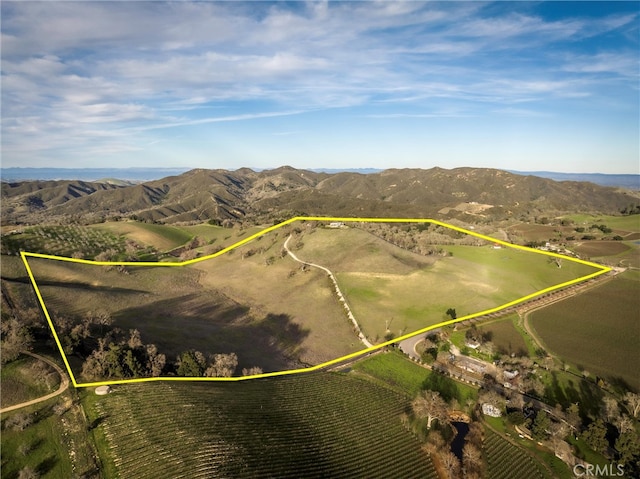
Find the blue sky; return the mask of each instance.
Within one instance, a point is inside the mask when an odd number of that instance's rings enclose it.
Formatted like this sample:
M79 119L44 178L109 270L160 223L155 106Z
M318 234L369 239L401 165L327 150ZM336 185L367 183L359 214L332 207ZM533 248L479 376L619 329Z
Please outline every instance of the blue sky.
M138 167L268 168L286 164L304 168L417 168L473 166L532 171L640 173L639 76L639 2L309 2L20 2L2 1L2 167Z

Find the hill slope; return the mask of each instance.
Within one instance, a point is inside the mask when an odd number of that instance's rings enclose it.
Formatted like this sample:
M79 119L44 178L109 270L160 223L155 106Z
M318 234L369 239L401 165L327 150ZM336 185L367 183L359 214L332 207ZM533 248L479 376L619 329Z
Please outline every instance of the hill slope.
M531 211L616 213L630 204L640 203L639 193L600 186L585 182L559 182L533 176L524 176L493 169L470 168L442 169L392 169L373 174L365 174L345 172L332 174L282 167L277 169L257 172L245 168L234 171L195 169L182 174L136 185L125 186L77 181L2 183L2 216L5 223L41 222L45 219L96 221L109 216L133 215L142 220L172 223L180 222L234 219L256 216L263 220L298 214L381 216L434 216L439 210L465 202L486 205L484 215L514 215Z

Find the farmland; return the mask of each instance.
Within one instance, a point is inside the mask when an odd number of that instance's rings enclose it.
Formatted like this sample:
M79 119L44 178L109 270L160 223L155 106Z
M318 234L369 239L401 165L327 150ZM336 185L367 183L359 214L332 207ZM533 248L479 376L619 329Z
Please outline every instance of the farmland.
M548 477L544 468L525 451L512 444L494 432L487 430L487 435L484 446L484 451L487 463L487 477L494 479L510 479L514 477L525 477L533 479L539 478L542 479Z
M598 286L584 294L541 309L531 314L531 325L548 348L570 363L607 378L621 378L636 389L640 387L637 371L637 365L640 360L639 352L637 347L639 339L637 299L637 293L640 285L639 278L634 273L625 273Z
M356 228L342 229L318 229L312 234L303 235L299 241L302 245L298 255L301 259L326 266L334 272L355 316L360 321L363 332L372 341L379 342L390 332L397 336L417 330L444 320L446 310L454 306L459 317L498 306L543 289L596 271L593 267L564 260L560 268L543 255L509 248L494 249L490 247L451 245L441 247L449 255L442 257L424 256L408 252Z
M84 256L92 258L104 251L110 249L122 254L125 250L125 239L109 232L75 225L68 226L39 226L28 228L14 234L7 234L2 236L2 254L16 255L21 251L51 254L70 257L75 253L81 252Z
M558 266L546 256L525 251L475 246L447 245L444 256L426 256L412 253L357 228L326 229L303 223L265 234L219 257L180 268L139 267L115 268L33 258L29 260L46 304L53 316L71 315L76 322L96 310L108 311L114 321L114 326L125 331L138 329L145 343L155 344L163 353L173 357L188 349L238 355L241 369L257 366L268 372L321 363L362 349L324 273L315 268L302 268L283 252L282 245L290 233L294 234L293 248L304 258L332 268L365 334L374 342L379 342L390 333L405 334L442 321L446 310L453 306L460 316L499 306L541 289L597 271L593 267L568 261ZM214 236L225 234L224 240L230 240L229 230L206 225Z
M227 384L181 384L155 383L121 386L105 398L85 394L84 403L92 420L98 423L97 432L104 435L107 443L100 452L102 461L114 469L119 477L151 478L160 477L293 477L413 477L436 478L429 456L421 451L419 443L401 424L400 416L408 405L408 399L388 389L349 375L337 373L319 373L301 376Z

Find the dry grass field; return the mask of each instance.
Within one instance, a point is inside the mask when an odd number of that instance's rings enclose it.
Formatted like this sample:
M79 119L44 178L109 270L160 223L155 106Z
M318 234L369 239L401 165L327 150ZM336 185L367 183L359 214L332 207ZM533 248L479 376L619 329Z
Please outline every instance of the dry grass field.
M287 257L280 257L281 242L266 238L222 256L186 267L127 267L125 274L113 268L33 258L29 261L48 309L54 318L58 315L71 316L78 321L91 311L106 310L113 316L115 326L124 330L139 329L143 342L156 344L160 351L172 357L187 349L195 349L212 353L236 353L239 358L238 371L245 367L259 366L265 371L281 370L308 364L317 364L362 349L324 274L316 270L300 271L299 264Z

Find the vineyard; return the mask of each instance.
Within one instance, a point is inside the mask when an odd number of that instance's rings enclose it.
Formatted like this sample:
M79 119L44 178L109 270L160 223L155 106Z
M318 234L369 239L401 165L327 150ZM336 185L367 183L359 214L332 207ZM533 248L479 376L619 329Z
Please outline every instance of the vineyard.
M279 477L339 477L354 478L404 477L437 478L429 456L422 451L418 442L401 424L400 416L409 405L406 397L351 375L338 373L319 373L229 384L153 383L121 386L106 397L87 395L85 405L91 421L98 426L95 435L107 438L102 459L107 468L113 468L119 477L153 478L160 477Z
M486 477L492 479L510 479L516 477L535 479L539 478L543 479L548 477L543 468L536 460L525 451L512 444L497 434L487 429L484 445L484 452L487 465L487 472Z

